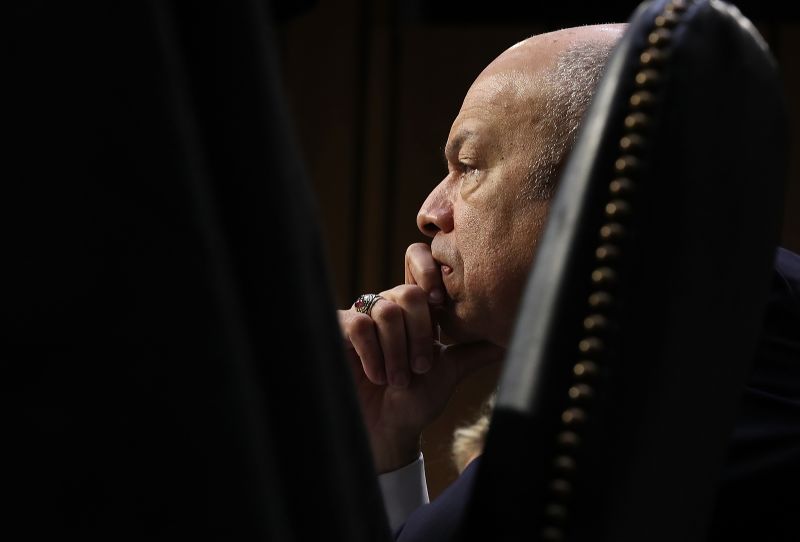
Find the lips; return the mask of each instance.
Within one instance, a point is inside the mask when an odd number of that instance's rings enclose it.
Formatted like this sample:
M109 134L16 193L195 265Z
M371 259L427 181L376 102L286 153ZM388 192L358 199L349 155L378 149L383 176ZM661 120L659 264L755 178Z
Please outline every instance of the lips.
M448 298L451 299L453 298L453 294L455 293L453 289L455 285L454 282L455 278L454 271L453 267L447 264L442 262L437 258L435 258L439 264L442 280L442 282Z
M457 274L452 264L457 262L457 259L450 249L449 245L438 236L431 242L432 255L434 260L439 266L443 283L448 299L452 300L454 295L458 289L457 280Z

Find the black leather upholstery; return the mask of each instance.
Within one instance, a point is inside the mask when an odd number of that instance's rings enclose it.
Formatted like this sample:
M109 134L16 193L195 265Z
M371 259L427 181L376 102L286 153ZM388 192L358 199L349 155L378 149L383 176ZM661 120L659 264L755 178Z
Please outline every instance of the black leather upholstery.
M526 540L530 539L688 541L705 539L715 491L744 380L754 355L778 237L786 158L785 114L776 67L761 37L736 9L715 0L681 3L658 0L640 5L608 65L576 145L563 174L529 282L501 386L496 410L463 534L469 540ZM659 63L640 55L654 46L666 57ZM619 146L624 135L639 136L642 145ZM643 90L655 97L653 105L643 105L647 97L630 98ZM618 182L610 192L611 181L628 178L633 190Z

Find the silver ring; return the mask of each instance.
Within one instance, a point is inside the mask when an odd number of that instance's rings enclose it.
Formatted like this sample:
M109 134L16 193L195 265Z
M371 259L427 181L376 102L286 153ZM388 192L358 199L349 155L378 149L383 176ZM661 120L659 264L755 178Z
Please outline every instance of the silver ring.
M377 302L379 300L384 298L378 294L361 294L354 303L354 307L358 312L366 314L369 316L373 307Z

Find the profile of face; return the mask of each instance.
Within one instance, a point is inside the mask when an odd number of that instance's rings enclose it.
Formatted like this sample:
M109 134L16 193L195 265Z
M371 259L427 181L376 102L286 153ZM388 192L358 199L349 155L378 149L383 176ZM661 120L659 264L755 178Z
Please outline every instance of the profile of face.
M448 302L444 311L437 315L442 330L449 338L458 342L483 339L504 345L507 341L533 255L546 216L548 201L525 196L525 184L529 176L531 146L536 147L534 124L537 116L535 95L522 95L518 87L522 74L502 71L481 75L470 89L452 126L445 149L448 173L422 204L417 220L420 231L433 238L431 245L434 258L441 266ZM524 139L532 145L520 144Z
M570 29L533 37L504 52L483 71L472 85L451 128L445 150L448 172L423 203L417 217L417 225L422 232L432 238L431 248L434 259L439 263L448 299L444 309L435 314L446 337L455 342L486 340L502 346L508 344L538 240L542 232L550 199L536 196L530 185L552 164L543 158L552 148L553 124L543 122L545 109L553 104L546 99L548 82L561 52L574 41L577 31L588 37L595 29Z

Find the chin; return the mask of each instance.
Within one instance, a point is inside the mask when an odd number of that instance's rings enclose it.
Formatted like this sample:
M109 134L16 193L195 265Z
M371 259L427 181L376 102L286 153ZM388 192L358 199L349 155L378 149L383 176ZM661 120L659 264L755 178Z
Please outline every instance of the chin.
M456 344L480 341L486 339L485 335L478 330L466 320L458 316L452 309L436 311L436 319L440 329L440 341L444 344Z

